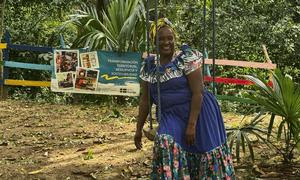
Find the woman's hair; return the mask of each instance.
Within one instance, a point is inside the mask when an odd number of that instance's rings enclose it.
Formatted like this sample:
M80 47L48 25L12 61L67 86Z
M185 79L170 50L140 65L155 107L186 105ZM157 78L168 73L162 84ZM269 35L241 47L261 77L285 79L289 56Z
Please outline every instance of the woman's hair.
M157 34L155 33L159 32L159 30L165 27L169 28L173 33L175 38L176 38L176 32L171 22L166 18L159 18L157 22L158 22L156 27L156 23L154 20L152 23L150 29L150 36L151 42L154 46L156 40L156 36ZM157 30L156 32L156 28L157 26Z

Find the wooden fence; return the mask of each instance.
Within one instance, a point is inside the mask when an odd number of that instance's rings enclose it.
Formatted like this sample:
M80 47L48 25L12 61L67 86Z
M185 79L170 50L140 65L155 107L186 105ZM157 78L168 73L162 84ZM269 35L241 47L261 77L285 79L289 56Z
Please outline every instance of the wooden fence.
M9 68L18 68L35 70L48 71L51 73L53 69L53 66L49 64L38 64L19 62L11 60L9 54L10 50L25 51L44 53L52 53L54 48L50 47L40 47L36 46L24 45L12 44L11 41L11 37L9 33L10 32L6 32L4 37L6 42L7 43L1 43L0 45L0 49L2 49L3 53L3 60L0 60L0 64L2 71L0 71L1 75L0 76L0 83L1 99L5 99L7 95L6 88L8 86L29 86L46 87L50 87L51 84L50 81L37 81L27 80L9 79Z

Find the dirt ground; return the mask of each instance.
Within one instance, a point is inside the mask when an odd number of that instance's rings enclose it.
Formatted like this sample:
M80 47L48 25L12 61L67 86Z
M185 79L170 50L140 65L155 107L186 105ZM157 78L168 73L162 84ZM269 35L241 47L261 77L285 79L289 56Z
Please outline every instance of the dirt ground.
M133 143L133 138L137 111L137 107L118 107L99 105L60 105L10 100L0 101L0 179L60 179L65 180L72 179L111 179L115 180L122 179L149 179L151 168L152 142L143 137L144 146L142 150L137 151ZM284 166L277 162L279 157L271 153L266 153L266 147L257 146L255 152L261 157L265 157L268 161L260 161L254 166L246 160L239 164L235 164L238 179L255 179L255 177L274 179L300 179L300 166L299 161L290 166ZM237 122L240 117L232 114L224 114L226 123Z

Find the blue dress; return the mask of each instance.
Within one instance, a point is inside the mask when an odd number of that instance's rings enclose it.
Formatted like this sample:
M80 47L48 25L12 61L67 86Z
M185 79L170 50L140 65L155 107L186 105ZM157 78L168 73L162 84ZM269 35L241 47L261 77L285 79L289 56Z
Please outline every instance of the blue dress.
M159 67L160 71L161 116L161 121L155 139L153 153L153 170L151 175L151 179L235 179L230 152L226 144L226 133L223 120L217 100L209 91L204 90L202 106L198 118L196 126L196 137L195 144L190 146L185 143L185 133L189 118L192 93L189 87L186 75L201 67L202 56L199 52L191 50L188 46L183 46L180 54L169 63ZM150 83L150 97L156 105L158 99L157 92L156 65L154 57L148 57L142 66L140 75L141 79Z

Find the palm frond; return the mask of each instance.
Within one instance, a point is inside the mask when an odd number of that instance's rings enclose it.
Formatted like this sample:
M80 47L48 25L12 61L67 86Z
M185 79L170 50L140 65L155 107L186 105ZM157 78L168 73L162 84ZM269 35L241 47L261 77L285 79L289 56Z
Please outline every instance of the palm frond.
M254 153L251 141L250 140L247 135L248 134L243 133L243 136L245 139L249 150L252 162L254 162L255 158L254 157Z
M77 27L78 31L78 37L74 40L74 45L81 46L89 46L90 49L104 49L117 51L136 50L139 48L138 44L145 40L144 35L145 37L145 9L142 0L112 0L109 5L107 11L97 12L96 6L88 6L84 4L81 5L81 9L76 11L70 18L66 23L72 23ZM99 17L101 14L101 20Z

